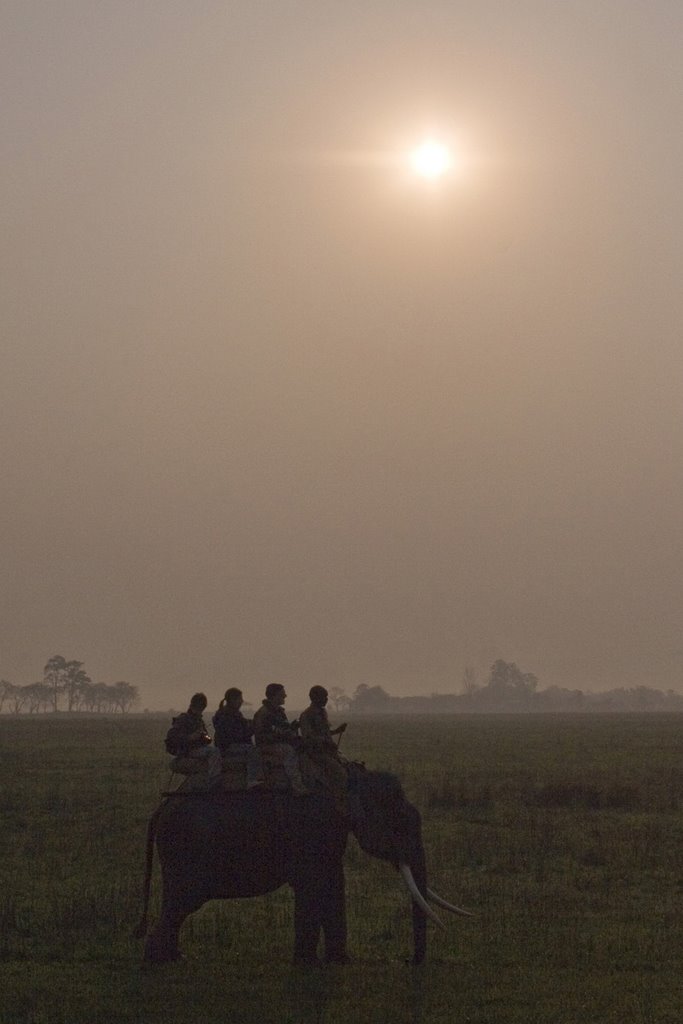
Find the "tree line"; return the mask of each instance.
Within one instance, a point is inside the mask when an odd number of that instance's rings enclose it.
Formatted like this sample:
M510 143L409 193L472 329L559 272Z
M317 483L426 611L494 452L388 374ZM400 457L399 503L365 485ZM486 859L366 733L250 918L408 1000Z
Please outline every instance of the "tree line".
M492 665L487 680L480 682L476 671L471 665L465 668L459 693L434 693L428 696L394 697L380 686L359 685L350 697L337 686L330 690L330 702L336 711L354 714L388 714L477 712L484 713L507 712L655 712L669 711L683 712L683 695L671 690L664 691L644 686L628 688L621 687L597 693L554 686L540 690L537 677L532 672L524 672L514 663L499 659Z
M44 667L42 680L24 685L18 685L6 680L0 680L0 714L4 710L10 713L47 713L60 711L98 713L126 713L139 702L139 692L137 687L125 681L119 681L112 684L94 682L85 670L83 662L65 659L62 655L53 655Z

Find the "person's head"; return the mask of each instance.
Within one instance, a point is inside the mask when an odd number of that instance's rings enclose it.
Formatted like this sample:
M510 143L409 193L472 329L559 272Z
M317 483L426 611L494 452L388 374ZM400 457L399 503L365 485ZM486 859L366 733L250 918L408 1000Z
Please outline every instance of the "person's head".
M284 703L287 695L284 687L282 684L272 683L267 685L265 692L266 699L271 703L280 706Z
M239 710L243 703L243 695L241 690L235 687L227 689L224 696L224 705L233 710Z
M312 703L323 708L327 703L328 699L328 691L323 687L319 685L314 685L309 692L309 697Z
M200 692L193 695L190 701L189 710L194 713L198 714L202 714L206 708L207 704L207 696L203 693Z

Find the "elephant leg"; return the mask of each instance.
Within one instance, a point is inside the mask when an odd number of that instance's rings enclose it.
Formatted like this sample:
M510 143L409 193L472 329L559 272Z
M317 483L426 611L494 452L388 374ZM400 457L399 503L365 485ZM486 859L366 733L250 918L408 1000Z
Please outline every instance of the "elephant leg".
M342 862L340 861L331 868L323 901L322 927L325 947L325 960L329 963L347 963L346 943L347 939L345 893L345 880Z
M203 904L204 900L199 898L190 904L186 902L179 904L169 899L164 899L159 920L146 941L144 951L144 961L149 963L158 964L170 962L180 959L181 955L178 945L179 932L182 925L188 915L196 910Z
M180 916L163 911L159 920L145 942L144 955L145 962L159 964L177 960L181 955L178 946L178 938L179 930L185 915Z
M345 898L345 883L342 861L338 860L331 863L324 873L320 873L320 864L311 867L295 888L295 939L294 958L296 963L318 964L318 945L322 933L324 940L326 962L346 963L346 942L347 936Z
M294 925L295 929L294 958L294 963L309 965L316 965L320 963L317 953L317 949L322 925L322 909L321 900L322 896L317 885L304 883L295 887Z

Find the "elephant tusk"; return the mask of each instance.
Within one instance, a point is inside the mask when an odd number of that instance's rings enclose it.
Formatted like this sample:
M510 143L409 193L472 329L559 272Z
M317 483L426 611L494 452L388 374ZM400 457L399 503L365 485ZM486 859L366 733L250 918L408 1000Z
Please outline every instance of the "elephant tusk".
M407 887L409 890L414 901L417 905L425 914L429 918L442 929L446 929L444 925L437 915L433 912L420 892L414 879L410 867L404 863L400 863L399 868Z
M437 905L453 913L467 917L474 917L475 915L469 911L451 904L446 901L429 888L426 890L427 898Z

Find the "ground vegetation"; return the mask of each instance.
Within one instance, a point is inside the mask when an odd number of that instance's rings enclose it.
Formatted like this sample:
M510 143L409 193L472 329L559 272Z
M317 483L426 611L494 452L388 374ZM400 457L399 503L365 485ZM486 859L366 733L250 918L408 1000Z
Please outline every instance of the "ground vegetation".
M451 919L445 933L430 928L427 964L413 969L402 958L411 951L410 914L403 887L390 867L369 858L351 841L346 858L351 965L310 972L291 966L292 898L287 889L253 900L209 903L187 922L182 937L186 962L141 971L142 943L130 936L139 915L146 821L170 779L162 745L166 718L134 715L82 719L65 716L4 716L0 722L0 816L0 1024L184 1024L188 1020L232 1020L244 1024L346 1024L353 1019L375 1024L445 1024L457 1020L474 1024L679 1024L683 1000L682 957L683 718L673 715L591 715L398 716L355 718L341 741L344 754L399 774L409 797L423 811L425 844L434 889L477 912L473 920ZM159 871L154 882L154 907L159 907Z

